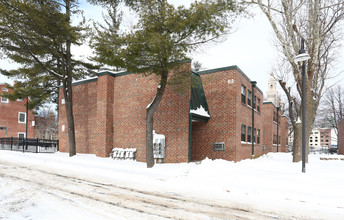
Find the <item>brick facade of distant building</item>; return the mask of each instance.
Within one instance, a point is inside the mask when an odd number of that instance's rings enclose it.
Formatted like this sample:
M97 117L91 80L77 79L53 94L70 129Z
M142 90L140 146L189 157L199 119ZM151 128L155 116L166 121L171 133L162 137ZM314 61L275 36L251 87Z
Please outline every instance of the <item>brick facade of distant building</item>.
M23 100L11 101L1 96L1 92L12 92L6 88L5 84L0 84L0 127L3 129L0 129L0 138L5 137L25 137L26 131L26 109L25 102L26 104L26 99ZM34 138L34 127L32 122L34 121L34 116L31 110L29 110L28 115L28 138ZM7 127L7 135L6 133L6 129Z
M157 111L154 116L154 129L156 133L166 135L166 154L163 162L187 162L191 160L201 160L207 157L213 159L219 158L228 160L237 161L252 157L252 136L249 131L252 130L252 104L254 108L255 139L254 152L256 156L278 149L273 147L272 139L276 126L273 121L273 116L267 117L275 107L274 105L267 107L263 103L263 93L256 86L254 91L255 99L254 103L249 96L252 91L251 80L236 66L222 68L199 72L192 75L202 81L196 89L175 90L171 85L167 86L165 93ZM146 77L125 72L115 74L107 72L102 72L95 78L74 83L73 90L73 95L77 153L92 153L106 158L113 148L137 148L136 160L145 162L145 125L146 107L152 101L159 81L153 76ZM68 152L68 144L67 123L62 94L59 101L59 129L60 151ZM281 141L279 151L286 152L287 122L286 118L280 117L279 134ZM190 112L200 100L194 101L196 92L201 97L203 104L197 107L204 107L209 116L199 115ZM185 64L184 68L191 73L190 64ZM265 114L264 109L270 109ZM271 128L266 130L266 126Z
M338 154L344 154L344 120L341 120L338 125L338 140L337 144L338 150Z

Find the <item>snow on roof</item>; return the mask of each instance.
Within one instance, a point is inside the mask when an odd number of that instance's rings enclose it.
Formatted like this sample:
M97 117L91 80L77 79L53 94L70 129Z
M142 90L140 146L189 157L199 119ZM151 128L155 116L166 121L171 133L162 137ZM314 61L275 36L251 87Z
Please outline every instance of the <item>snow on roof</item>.
M190 112L191 113L206 117L210 117L209 113L204 109L202 105L195 110L191 109Z

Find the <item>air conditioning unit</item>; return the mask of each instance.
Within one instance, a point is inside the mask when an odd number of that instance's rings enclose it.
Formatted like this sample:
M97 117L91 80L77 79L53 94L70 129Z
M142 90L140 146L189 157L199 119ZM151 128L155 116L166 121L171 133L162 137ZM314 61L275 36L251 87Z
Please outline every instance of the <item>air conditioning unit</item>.
M154 158L157 159L161 159L165 158L165 135L160 134L156 134L154 130L153 132L153 150Z

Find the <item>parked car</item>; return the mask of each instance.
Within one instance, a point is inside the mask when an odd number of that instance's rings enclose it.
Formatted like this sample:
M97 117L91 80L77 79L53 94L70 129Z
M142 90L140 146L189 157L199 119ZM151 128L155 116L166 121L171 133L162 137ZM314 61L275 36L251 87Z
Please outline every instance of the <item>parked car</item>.
M337 154L337 150L339 149L336 148L329 148L328 152L331 154Z

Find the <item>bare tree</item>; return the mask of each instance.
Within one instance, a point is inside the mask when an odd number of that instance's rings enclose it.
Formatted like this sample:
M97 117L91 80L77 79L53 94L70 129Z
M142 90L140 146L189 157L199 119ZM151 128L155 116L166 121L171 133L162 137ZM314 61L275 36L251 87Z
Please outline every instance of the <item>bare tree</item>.
M278 81L286 95L289 105L289 111L290 121L293 127L294 132L293 155L293 162L299 162L302 157L301 152L302 124L297 122L303 121L300 105L296 104L302 97L302 78L301 73L302 65L294 61L294 57L298 54L300 47L300 39L304 38L306 47L311 58L307 61L306 80L306 109L307 113L306 126L306 140L308 139L313 125L321 97L324 91L325 83L329 77L331 68L335 61L335 56L340 46L339 41L342 36L340 25L342 24L344 17L344 2L341 0L328 0L324 1L318 0L282 0L278 1L264 0L252 0L246 2L253 5L257 5L266 16L272 27L278 43L277 47L282 54L282 58L285 63L290 69L288 76ZM308 160L308 148L307 146L306 160Z
M35 117L35 137L37 138L50 139L57 139L58 127L56 111L55 111L50 108L45 106L40 110L38 115L36 116Z
M334 129L336 135L335 139L338 140L338 124L343 118L344 120L344 92L343 87L339 85L339 86L329 89L326 93L323 101L319 108L320 108L321 115L323 120L322 121L330 127Z

